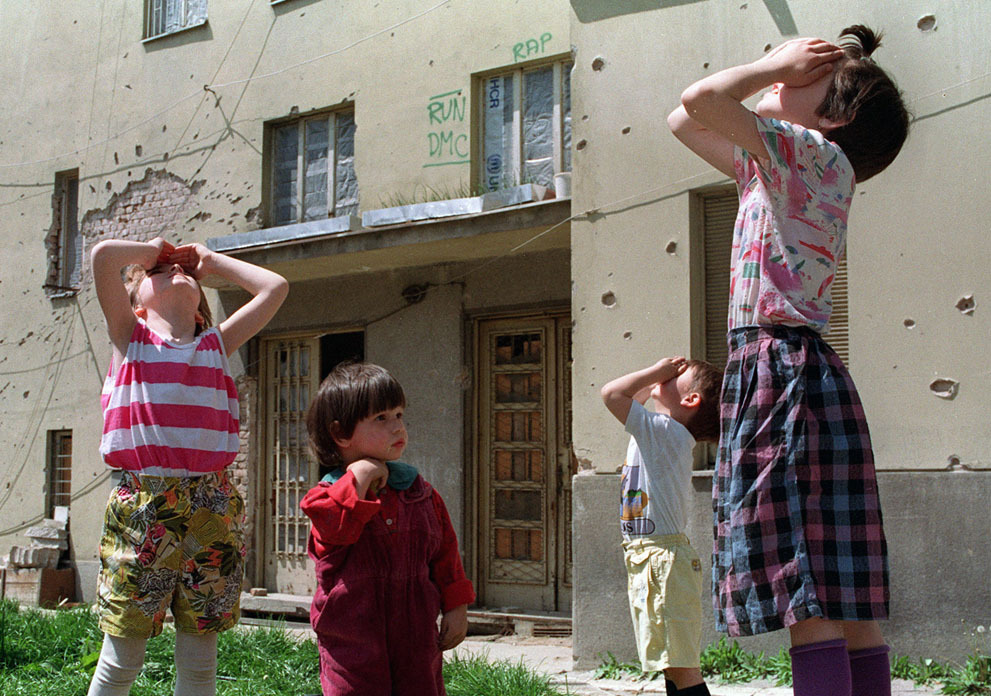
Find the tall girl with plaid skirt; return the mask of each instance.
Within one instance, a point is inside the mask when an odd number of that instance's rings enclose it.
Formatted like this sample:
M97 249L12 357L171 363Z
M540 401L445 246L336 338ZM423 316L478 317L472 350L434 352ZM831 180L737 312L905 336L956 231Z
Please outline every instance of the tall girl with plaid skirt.
M846 367L821 337L831 313L831 285L845 245L847 217L855 185L890 165L906 139L909 118L896 86L870 57L880 37L858 24L843 31L837 45L820 39L797 39L784 43L755 62L726 69L691 85L668 121L675 135L694 152L737 182L740 198L732 252L728 359L721 404L721 435L714 489L715 535L713 593L717 629L738 637L789 628L795 696L880 696L891 693L888 650L876 621L887 617L889 596L887 554L870 439L862 405ZM769 87L752 113L741 101Z
M176 247L160 238L146 242L112 239L98 243L91 252L94 283L113 348L113 357L103 392L104 429L100 450L108 466L122 472L108 502L100 546L101 568L98 591L100 627L106 635L88 696L126 696L143 665L147 638L160 634L167 609L175 618L176 696L214 696L216 689L217 634L236 625L243 576L243 501L225 471L238 452L238 397L226 358L268 323L286 297L288 285L278 274L193 244ZM236 284L253 297L214 328L199 279L212 274Z

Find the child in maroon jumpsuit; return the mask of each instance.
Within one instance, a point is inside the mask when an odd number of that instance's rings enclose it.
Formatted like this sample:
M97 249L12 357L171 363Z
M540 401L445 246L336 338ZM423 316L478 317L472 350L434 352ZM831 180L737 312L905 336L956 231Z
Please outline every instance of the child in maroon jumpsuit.
M441 651L453 648L464 639L467 629L467 605L474 601L473 585L465 576L453 527L440 495L410 465L396 461L406 446L407 434L402 418L406 400L401 386L384 368L366 363L345 363L335 368L323 382L306 416L310 443L323 469L330 471L304 498L300 506L312 523L308 554L316 564L317 586L311 610L311 623L317 635L321 662L321 683L324 696L444 696ZM439 633L436 618L443 613Z

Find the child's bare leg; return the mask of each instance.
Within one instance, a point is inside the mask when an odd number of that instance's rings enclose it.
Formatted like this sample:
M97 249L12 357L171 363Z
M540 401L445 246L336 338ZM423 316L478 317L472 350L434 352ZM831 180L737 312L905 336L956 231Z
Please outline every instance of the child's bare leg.
M845 639L844 622L830 621L815 617L796 623L790 627L791 643L793 647L834 640Z
M886 644L879 627L877 621L843 621L842 626L843 632L848 644L848 650L852 652L881 646Z
M665 678L670 681L680 690L704 683L704 680L699 669L695 668L669 668L664 670Z

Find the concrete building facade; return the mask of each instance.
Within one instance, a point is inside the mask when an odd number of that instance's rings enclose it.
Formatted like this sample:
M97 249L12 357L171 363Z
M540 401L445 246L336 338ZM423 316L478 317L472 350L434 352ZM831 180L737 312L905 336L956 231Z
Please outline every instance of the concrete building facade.
M917 120L909 143L890 171L859 188L851 219L842 343L871 421L892 558L893 616L885 629L898 653L957 657L971 651L974 627L991 623L988 549L991 454L986 263L989 202L979 164L989 147L977 128L989 114L988 44L991 15L946 2L863 5L795 0L674 2L398 0L370 5L325 0L137 2L114 0L97 7L0 9L0 72L10 92L0 130L0 200L7 232L0 272L0 407L6 463L0 465L0 553L24 541L23 532L59 504L70 504L71 555L81 598L93 600L103 510L112 479L99 458L99 392L111 351L85 260L94 243L108 237L197 241L285 274L291 295L272 323L231 360L242 399L242 449L234 471L248 502L248 585L302 595L313 588L298 498L316 479L300 418L320 379L339 359L362 357L392 369L408 391L411 443L406 455L445 496L467 564L484 607L574 615L575 658L589 666L605 653L632 656L616 511L624 437L600 403L597 389L610 378L672 352L719 359L720 232L736 207L732 186L676 142L663 123L685 85L714 70L751 59L795 34L833 36L848 20L883 26L888 37L877 58L898 78ZM711 474L707 452L699 452L690 536L704 556L711 543ZM223 317L245 300L233 287L211 289L215 315ZM780 645L781 635L749 642L754 649Z
M874 56L895 77L914 116L913 130L900 156L886 172L856 188L848 238L843 329L832 341L845 357L865 404L876 456L892 574L891 618L882 628L898 654L958 657L972 651L991 615L988 497L991 492L991 406L986 353L991 317L976 304L987 293L986 266L991 243L985 233L991 202L980 163L988 149L987 139L959 137L989 117L991 82L983 49L991 14L978 6L947 2L821 3L791 0L755 2L611 2L572 0L571 40L578 47L574 75L575 162L572 207L578 215L572 222L574 437L581 472L574 480L577 587L575 657L591 665L628 633L616 528L602 524L614 510L625 437L596 403L599 386L612 377L672 353L714 358L725 354L719 333L725 317L725 265L711 258L726 253L726 213L736 211L734 187L669 135L664 121L685 87L713 71L756 59L771 47L797 35L833 38L848 24L862 23L885 30L884 45ZM703 456L694 480L696 494L689 536L702 554L707 579L712 542L711 469ZM788 638L783 632L740 642L746 649L776 651ZM703 643L717 639L707 619Z

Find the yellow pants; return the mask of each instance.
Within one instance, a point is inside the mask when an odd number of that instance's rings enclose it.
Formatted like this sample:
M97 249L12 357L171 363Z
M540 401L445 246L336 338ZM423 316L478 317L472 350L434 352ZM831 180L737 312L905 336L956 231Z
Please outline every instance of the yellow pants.
M701 609L702 571L699 557L684 534L640 538L623 543L628 574L628 593L639 658L644 671L657 671L669 668L698 668L701 634Z

